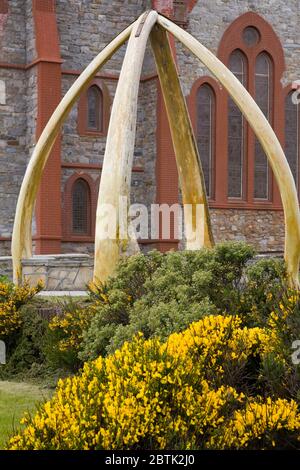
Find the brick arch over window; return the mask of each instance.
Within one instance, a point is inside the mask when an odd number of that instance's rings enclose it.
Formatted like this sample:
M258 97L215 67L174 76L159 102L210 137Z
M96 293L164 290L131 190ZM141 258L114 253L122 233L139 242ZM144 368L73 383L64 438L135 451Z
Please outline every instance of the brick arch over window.
M88 88L81 96L78 105L78 119L77 126L78 134L82 136L101 137L107 135L110 113L110 105L111 103L108 89L103 80L96 78L89 84Z
M94 240L96 207L97 199L96 185L93 179L90 175L80 172L72 175L65 184L63 199L63 219L62 223L63 229L63 241L93 242Z
M220 89L214 80L210 79L216 96L216 126L215 149L216 160L215 171L215 197L210 202L211 207L230 207L276 209L281 209L280 196L273 177L260 152L253 132L247 122L242 118L241 114L224 89ZM222 61L243 83L250 93L263 108L267 96L269 105L267 117L272 125L279 139L283 144L284 136L284 96L280 80L285 68L283 49L279 39L271 26L261 17L255 13L249 12L236 19L226 30L221 40L218 51L218 56ZM190 97L190 105L193 122L196 130L197 117L196 112L196 90L207 78L203 77L194 83ZM270 77L265 73L260 74L258 60L262 57L268 57ZM266 198L255 197L255 186L263 185L267 181L268 186ZM268 82L269 90L263 88ZM260 155L255 160L255 155Z

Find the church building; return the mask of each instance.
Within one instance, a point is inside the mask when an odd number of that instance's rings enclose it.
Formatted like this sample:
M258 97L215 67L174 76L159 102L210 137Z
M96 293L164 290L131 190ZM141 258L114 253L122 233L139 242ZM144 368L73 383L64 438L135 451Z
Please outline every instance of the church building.
M21 183L32 151L45 125L63 96L92 59L121 31L146 10L155 9L172 20L191 34L218 57L241 82L253 97L271 124L285 152L299 192L300 152L300 0L123 0L0 0L0 256L9 255L15 210ZM215 241L242 240L253 244L260 253L282 253L284 240L283 212L279 192L265 154L249 125L226 91L199 60L170 36L171 45L197 141L204 174ZM72 110L64 125L47 163L38 195L34 219L33 238L35 254L93 253L97 198L111 109L126 48L125 44L97 74ZM165 108L151 47L148 43L140 82L136 140L132 178L132 202L150 205L155 203L171 205L180 201L180 190L173 147ZM179 248L180 242L172 232L169 239L142 238L139 242L144 251L155 248L164 251Z

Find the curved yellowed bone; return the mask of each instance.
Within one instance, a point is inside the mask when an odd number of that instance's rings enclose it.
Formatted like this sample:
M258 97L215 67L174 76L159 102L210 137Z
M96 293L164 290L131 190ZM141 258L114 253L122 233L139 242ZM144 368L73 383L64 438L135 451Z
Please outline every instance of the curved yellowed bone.
M139 250L137 242L133 234L127 239L128 233L126 229L128 218L128 209L130 202L131 177L136 127L138 93L143 61L147 42L151 29L156 22L158 15L156 11L148 11L138 19L132 30L125 55L112 108L104 158L98 200L96 219L95 252L94 274L93 283L104 282L109 276L113 274L122 252L132 253ZM116 218L115 236L109 237L105 230L109 217L107 211L110 206L112 211L111 216ZM126 202L123 206L121 197Z
M300 219L297 192L292 174L284 153L278 140L272 128L262 112L251 96L239 81L218 58L188 33L166 18L159 15L158 22L161 26L171 33L192 52L195 56L201 60L226 89L248 121L254 131L264 150L267 156L278 184L284 209L285 221L285 259L289 278L291 286L299 287L300 231Z
M195 234L194 238L186 240L186 249L199 249L204 246L207 247L212 247L214 243L205 187L204 177L192 126L190 120L173 57L166 32L159 25L155 25L151 33L150 37L165 103L173 142L182 193L182 198L184 206L184 215L185 229L187 234ZM204 208L200 215L196 220L197 208ZM185 205L190 205L193 211L188 212Z
M27 168L22 184L17 204L12 239L13 278L16 285L22 280L22 270L21 261L22 257L29 258L32 252L32 219L34 206L44 167L61 128L75 102L86 87L98 71L109 59L127 40L135 24L133 23L123 31L101 51L98 55L81 74L68 91L52 115L44 129L36 145Z

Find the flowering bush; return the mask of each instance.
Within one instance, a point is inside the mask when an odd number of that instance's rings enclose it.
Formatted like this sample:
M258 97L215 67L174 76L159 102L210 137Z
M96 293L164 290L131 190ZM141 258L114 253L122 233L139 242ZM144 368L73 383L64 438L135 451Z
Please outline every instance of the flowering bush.
M75 308L70 309L66 308L62 315L56 315L49 321L49 329L57 334L57 344L55 345L61 353L71 350L77 351L82 340L83 331L89 324L92 317L95 313L95 305L90 305L84 308L80 305L76 305Z
M273 352L263 359L262 363L261 378L269 393L279 396L286 396L295 398L300 402L300 366L292 363L291 356L293 351L292 347L293 341L300 339L300 297L299 292L287 290L279 302L274 302L273 309L270 315L266 320L266 327L270 341L273 345Z
M223 424L216 435L212 437L209 443L211 447L224 449L233 448L237 449L251 446L253 449L276 447L278 449L294 442L296 442L297 447L300 448L300 416L296 402L283 399L272 400L269 396L264 402L261 398L255 400L251 399L247 402L244 408L234 412L232 419L227 422L225 427ZM287 438L289 442L284 442Z
M26 415L23 421L25 429L11 439L7 447L12 450L25 449L49 450L76 449L162 449L245 448L300 447L300 415L293 400L275 399L263 396L263 390L254 385L259 374L259 366L264 357L273 352L272 338L267 329L243 327L240 317L216 315L203 318L181 333L173 333L165 343L156 338L145 340L141 334L111 355L85 364L80 375L60 381L54 398L39 409L35 416Z
M25 283L22 287L17 287L12 283L3 278L0 278L0 338L5 338L20 328L22 323L22 319L20 313L20 307L34 297L43 287L43 283L38 283L36 287L31 287Z

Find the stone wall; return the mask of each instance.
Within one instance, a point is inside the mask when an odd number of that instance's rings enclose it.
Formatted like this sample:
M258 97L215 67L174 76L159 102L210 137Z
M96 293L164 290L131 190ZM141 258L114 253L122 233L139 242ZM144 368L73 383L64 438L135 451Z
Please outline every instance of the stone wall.
M22 261L23 271L23 278L25 282L28 281L32 286L36 285L38 281L43 281L45 291L86 291L88 283L92 280L93 272L93 258L83 254L73 255L39 255L29 259ZM5 275L12 279L12 266L11 257L0 257L0 276Z
M20 185L25 169L27 160L26 153L26 104L24 97L26 94L26 83L24 71L3 69L1 72L1 79L5 81L6 87L6 103L0 106L0 202L0 237L10 237L12 229L16 203Z
M151 6L151 0L132 0L128 1L118 0L58 0L56 9L59 31L61 42L61 53L65 69L81 69L87 66L90 61L113 39L118 32L120 32L136 19L140 14ZM104 67L103 71L111 73L118 73L120 69L126 45L120 49Z
M4 238L10 239L12 230L16 204L19 191L31 151L35 142L35 124L37 99L36 94L36 76L34 68L25 72L22 68L18 69L0 68L0 80L5 81L5 103L0 105L0 233L0 255L10 254L10 241ZM34 42L33 21L31 17L31 1L13 0L8 2L9 6L7 18L0 35L1 62L23 66L34 57Z
M284 217L282 211L254 210L230 209L211 209L211 218L215 240L216 242L231 241L244 241L254 246L258 252L283 252L284 248Z
M0 38L1 62L9 63L24 64L26 60L26 32L25 13L27 0L9 0L8 5L8 13L5 18L3 24L0 24Z

